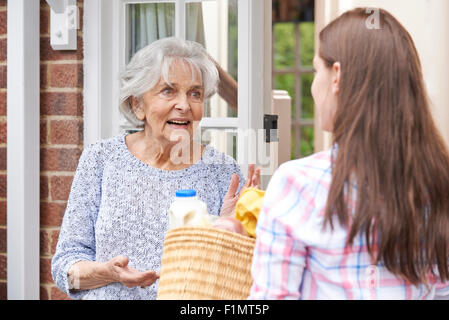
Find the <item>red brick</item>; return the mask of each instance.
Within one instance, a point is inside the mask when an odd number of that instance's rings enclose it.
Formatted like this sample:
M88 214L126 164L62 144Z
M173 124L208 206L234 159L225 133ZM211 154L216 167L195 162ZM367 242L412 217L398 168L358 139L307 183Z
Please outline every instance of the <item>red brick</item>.
M3 66L0 66L0 88L6 88L7 86L7 69L5 65L1 65Z
M83 97L81 93L67 93L45 92L40 94L41 115L58 115L79 116L83 116Z
M49 300L49 290L47 286L42 286L41 284L40 289L40 300Z
M41 64L40 67L40 88L43 89L47 88L48 86L48 80L47 65L45 64Z
M40 145L47 144L47 121L45 120L40 120Z
M83 41L82 37L77 37L77 50L55 50L51 47L50 38L49 36L40 36L40 61L47 61L70 60L83 60Z
M6 228L2 227L0 227L0 253L6 253L7 249L7 232Z
M0 300L7 300L7 284L3 282L0 282Z
M58 241L59 237L59 230L52 230L50 236L51 234L51 255L53 255L55 254Z
M73 120L52 120L50 123L50 144L73 144L78 145L83 143L83 121L80 119L75 119Z
M4 255L0 255L0 279L5 280L7 279L7 257Z
M56 88L82 88L83 84L83 64L51 64L48 66L49 78L49 86Z
M0 174L0 198L6 198L7 196L7 178L6 174Z
M7 125L6 120L0 120L0 143L6 143L7 141Z
M7 57L7 39L0 39L0 61L5 61Z
M5 92L0 92L0 116L6 116L7 114L7 93Z
M7 204L6 200L1 200L0 203L0 225L5 226L6 226L7 222Z
M0 14L0 34L7 34L7 11L1 11Z
M45 284L50 284L54 283L53 280L51 273L51 257L49 258L45 258L41 257L40 260L40 283Z
M50 255L51 245L51 241L49 231L45 230L41 230L40 233L40 254L41 256L45 256Z
M46 171L75 171L77 167L79 158L81 155L81 150L77 148L41 148L40 157L41 170Z
M50 178L50 182L51 198L53 200L67 200L69 196L71 185L73 180L73 176L54 176Z
M61 291L56 287L52 287L51 290L51 300L71 300L66 294Z
M49 198L49 184L48 177L46 176L42 176L41 174L40 179L40 199L43 200L48 200Z
M6 170L7 168L7 151L6 147L0 147L0 170Z
M40 224L42 227L47 226L55 226L59 227L62 223L62 220L65 212L66 206L65 204L58 203L44 202L40 202Z
M49 18L50 14L50 10L48 6L45 8L41 8L40 13L40 34L49 34L49 23L50 19Z

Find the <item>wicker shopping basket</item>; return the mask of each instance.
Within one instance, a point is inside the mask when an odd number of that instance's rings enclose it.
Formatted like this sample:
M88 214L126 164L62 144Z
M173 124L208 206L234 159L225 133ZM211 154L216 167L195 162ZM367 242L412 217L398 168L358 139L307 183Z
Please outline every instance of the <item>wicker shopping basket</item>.
M203 228L183 227L168 231L165 238L157 299L165 300L178 300L183 299L200 300L204 299L211 300L233 300L246 299L249 295L252 282L250 271L255 239L224 230L212 228Z

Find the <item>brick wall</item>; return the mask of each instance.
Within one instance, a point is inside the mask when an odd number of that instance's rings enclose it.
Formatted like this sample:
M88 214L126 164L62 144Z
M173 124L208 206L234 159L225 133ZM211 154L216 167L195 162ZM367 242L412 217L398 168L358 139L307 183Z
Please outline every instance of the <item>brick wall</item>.
M6 250L7 246L6 241L6 161L6 83L6 62L7 50L6 43L7 23L6 0L0 0L0 300L3 300L7 298L6 276Z
M50 45L49 32L49 19L50 9L46 2L41 0L40 51L41 84L40 105L40 152L40 244L41 260L40 293L41 299L68 299L68 297L55 286L51 276L51 259L55 251L61 223L74 174L83 146L83 51L82 30L83 0L78 0L78 6L80 10L80 30L78 30L78 43L76 51L53 51Z
M49 19L50 9L45 0L40 0L40 138L40 293L40 299L69 299L66 295L57 289L51 277L51 259L55 251L61 223L74 174L83 146L83 57L82 28L78 31L78 49L74 51L53 51L50 45L49 32ZM7 194L6 185L6 66L7 0L0 0L0 300L7 299L6 278L7 245L6 240L6 200ZM83 0L78 0L81 18L80 27L82 27Z

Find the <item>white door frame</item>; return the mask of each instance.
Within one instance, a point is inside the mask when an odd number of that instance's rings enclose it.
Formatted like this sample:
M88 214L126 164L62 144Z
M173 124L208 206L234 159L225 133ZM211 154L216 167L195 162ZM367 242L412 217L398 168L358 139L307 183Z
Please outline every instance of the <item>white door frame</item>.
M263 141L258 140L258 134L262 132L263 128L263 119L265 113L271 113L271 76L272 72L271 67L271 0L239 0L238 15L238 26L239 30L238 43L238 104L239 108L238 113L238 129L248 131L246 135L238 134L238 155L237 160L241 166L242 170L246 176L248 163L260 164L260 147L267 147Z
M15 0L8 1L7 14L7 140L7 290L7 296L9 300L39 299L40 291L40 261L39 230L40 226L39 211L40 201L39 197L40 151L39 131L40 113L40 62L39 39L40 0Z

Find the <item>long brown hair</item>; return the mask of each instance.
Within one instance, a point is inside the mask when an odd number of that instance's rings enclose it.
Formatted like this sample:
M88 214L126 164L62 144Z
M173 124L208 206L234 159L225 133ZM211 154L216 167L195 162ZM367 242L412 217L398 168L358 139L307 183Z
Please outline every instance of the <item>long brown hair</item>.
M334 122L333 139L337 149L332 160L332 181L329 193L324 226L329 223L333 229L333 217L337 216L340 223L350 228L347 245L352 244L354 239L359 233L364 234L370 254L376 264L382 261L389 271L413 284L428 283L430 275L435 276L437 267L440 279L444 282L449 280L448 260L449 232L449 155L446 146L433 121L417 51L411 37L404 27L390 14L379 8L380 28L372 30L365 25L369 16L365 8L359 8L345 13L330 24L320 34L320 56L330 68L336 61L341 63L341 76L340 89ZM356 185L356 205L352 214L348 200L354 181Z

